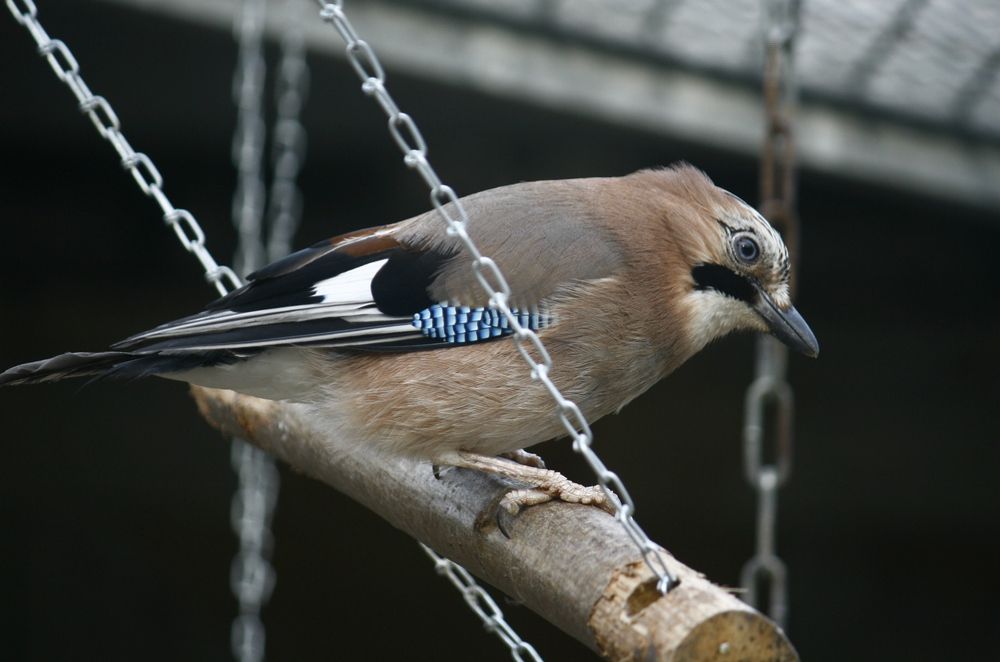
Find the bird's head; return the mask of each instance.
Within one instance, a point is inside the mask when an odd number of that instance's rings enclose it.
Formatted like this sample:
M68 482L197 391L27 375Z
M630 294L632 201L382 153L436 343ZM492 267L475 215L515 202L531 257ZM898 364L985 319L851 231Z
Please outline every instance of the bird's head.
M700 346L734 331L758 331L770 334L792 349L812 357L818 356L818 342L808 325L791 303L789 285L791 269L788 250L779 234L764 217L738 197L714 185L703 173L689 166L681 166L653 172L646 175L659 177L667 196L661 218L666 218L673 240L680 250L685 290L678 293L687 305L690 335Z
M790 348L811 357L818 356L818 341L806 322L791 303L789 285L791 270L789 252L778 232L755 210L738 197L715 186L715 193L708 208L702 208L701 229L706 239L701 243L702 253L691 265L692 303L696 311L696 323L709 326L703 331L711 338L736 330L748 330L769 333Z

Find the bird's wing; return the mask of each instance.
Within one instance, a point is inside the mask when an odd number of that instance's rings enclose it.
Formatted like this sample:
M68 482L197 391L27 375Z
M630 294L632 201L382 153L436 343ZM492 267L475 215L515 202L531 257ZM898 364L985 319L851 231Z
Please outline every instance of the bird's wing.
M115 349L133 352L166 354L223 350L240 354L283 345L384 348L401 343L424 345L430 340L413 322L414 313L432 306L425 287L447 255L441 252L412 250L393 239L393 225L337 237L297 252L250 275L247 284L210 304L201 313L156 327L115 344Z
M135 335L113 346L114 350L164 355L221 350L231 356L249 355L266 348L287 345L384 350L430 349L498 338L510 334L506 318L490 308L469 266L469 256L455 240L447 240L439 219L433 212L403 222L339 236L293 254L250 275L248 284L209 305L203 312ZM529 185L517 185L464 199L475 221L468 230L486 254L494 256L519 298L513 302L521 324L537 329L547 324L546 303L561 285L607 276L619 262L613 248L578 218L566 214L546 217L537 210L546 208L524 192ZM584 246L591 252L585 260L566 254ZM578 195L576 191L566 191L567 198Z

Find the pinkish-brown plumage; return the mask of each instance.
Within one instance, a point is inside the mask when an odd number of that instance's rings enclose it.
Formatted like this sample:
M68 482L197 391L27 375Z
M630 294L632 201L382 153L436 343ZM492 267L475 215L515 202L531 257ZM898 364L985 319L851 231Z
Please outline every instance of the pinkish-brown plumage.
M352 233L301 251L260 271L249 285L209 306L203 313L136 335L102 354L62 356L12 369L0 376L0 383L20 383L109 371L114 375L154 374L271 398L308 403L348 448L360 445L419 456L433 462L469 465L469 457L500 455L562 434L550 396L536 384L510 338L448 343L415 328L410 317L437 304L484 308L489 300L472 275L471 258L445 230L435 211L398 223ZM539 333L553 359L553 382L593 420L620 409L717 337L740 330L769 332L798 350L815 355L817 342L788 299L788 254L778 234L753 209L690 166L683 165L618 177L520 183L463 198L470 220L467 230L483 254L495 259L513 290L511 305L537 314L544 324Z

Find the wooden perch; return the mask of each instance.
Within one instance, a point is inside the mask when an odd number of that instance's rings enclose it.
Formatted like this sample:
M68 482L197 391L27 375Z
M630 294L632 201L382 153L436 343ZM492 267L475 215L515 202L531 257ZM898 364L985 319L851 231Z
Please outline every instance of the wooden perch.
M495 506L496 500L509 486L477 472L455 469L435 480L430 467L402 458L383 456L360 447L348 452L312 423L303 408L224 391L193 387L192 392L204 417L227 436L240 436L365 505L387 521L446 556L525 605L578 640L612 660L718 661L795 661L799 658L781 630L765 617L665 553L667 565L682 583L665 597L656 592L653 577L622 528L612 517L596 508L554 503L528 508L511 522L509 539L496 530L484 532L475 528L476 519Z

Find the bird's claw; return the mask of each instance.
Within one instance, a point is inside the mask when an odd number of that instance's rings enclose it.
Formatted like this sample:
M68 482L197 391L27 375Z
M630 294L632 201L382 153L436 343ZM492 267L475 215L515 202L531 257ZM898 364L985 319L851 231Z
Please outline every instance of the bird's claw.
M431 465L433 475L436 480L441 480L444 475L450 471L454 467L448 465L436 464Z
M615 505L611 502L606 493L600 486L584 486L570 481L560 475L561 480L550 486L544 485L533 488L513 490L505 494L498 505L514 517L524 508L555 500L567 503L594 506L614 515L616 511Z
M482 531L488 528L490 518L488 513L493 513L492 522L506 538L511 539L511 525L524 509L552 501L596 507L612 515L616 514L616 509L602 488L595 486L586 487L566 480L565 490L547 490L543 488L533 488L513 489L496 497L477 519L476 528Z
M555 500L576 504L594 506L614 515L617 509L604 489L599 486L584 486L574 482L557 472L515 462L510 459L485 456L460 451L455 457L449 458L452 465L485 472L526 486L510 490L495 497L476 519L476 529L485 531L494 523L504 536L510 538L510 528L505 520L513 520L524 508ZM521 458L534 455L518 451L514 454Z
M505 458L524 466L534 467L540 469L546 469L545 461L537 454L521 449L500 454L499 457Z

